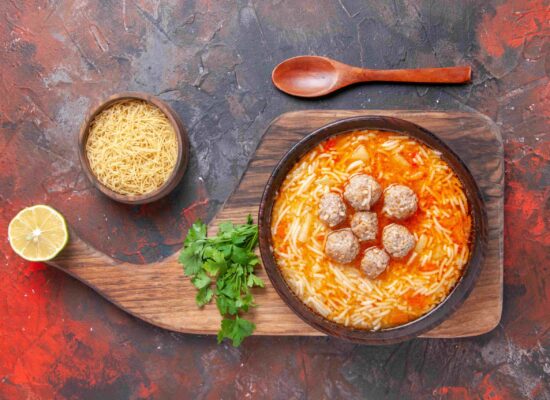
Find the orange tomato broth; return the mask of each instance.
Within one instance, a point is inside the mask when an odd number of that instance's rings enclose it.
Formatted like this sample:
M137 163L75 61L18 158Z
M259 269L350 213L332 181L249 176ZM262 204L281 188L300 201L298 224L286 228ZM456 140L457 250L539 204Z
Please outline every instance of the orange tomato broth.
M305 304L329 320L357 328L373 330L388 328L403 324L422 316L443 300L456 284L469 257L469 242L471 227L471 216L461 182L437 151L407 136L383 131L358 131L332 137L308 152L287 174L275 201L272 217L272 235L275 258L289 286ZM418 196L418 211L411 217L403 221L393 221L381 213L383 196L371 209L378 214L379 230L376 241L361 244L361 250L356 260L346 265L333 262L324 253L324 241L331 230L318 219L318 204L323 194L329 191L341 193L348 179L356 173L365 173L374 177L384 189L391 184L397 183L409 186ZM365 249L374 245L381 246L380 240L383 227L393 222L404 225L414 234L417 242L415 249L402 260L392 259L386 271L374 280L369 280L360 268L360 260ZM348 204L348 220L335 229L347 227L354 211Z

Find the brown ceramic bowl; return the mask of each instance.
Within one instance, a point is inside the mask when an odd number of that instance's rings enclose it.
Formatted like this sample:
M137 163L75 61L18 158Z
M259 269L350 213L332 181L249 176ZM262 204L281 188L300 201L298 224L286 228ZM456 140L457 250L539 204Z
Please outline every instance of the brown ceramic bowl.
M320 128L307 136L290 149L276 166L265 188L259 209L259 237L262 262L275 289L288 306L304 321L313 327L326 334L354 342L366 344L388 344L411 339L437 326L462 304L473 288L482 266L487 244L487 217L480 191L473 177L461 159L442 141L436 136L422 127L407 121L395 118L374 116L351 118L337 121ZM396 132L412 137L442 153L442 157L453 169L464 185L472 216L471 255L469 262L465 265L462 277L446 298L432 310L423 316L406 324L387 329L372 331L347 327L325 319L307 306L295 295L287 284L278 267L272 251L271 225L272 211L277 193L287 174L298 160L319 143L332 136L352 131L367 129Z
M82 125L78 139L79 153L81 164L86 175L96 188L97 188L104 194L114 200L123 203L135 205L149 203L157 200L169 194L177 185L181 180L187 167L189 155L189 140L182 122L176 112L166 103L157 97L143 92L125 92L113 95L90 111ZM168 118L176 134L178 145L178 155L174 169L171 174L163 185L154 191L141 195L126 195L115 192L104 185L99 181L92 171L86 153L86 145L89 133L89 128L91 123L97 115L105 109L114 104L126 100L143 100L160 109Z

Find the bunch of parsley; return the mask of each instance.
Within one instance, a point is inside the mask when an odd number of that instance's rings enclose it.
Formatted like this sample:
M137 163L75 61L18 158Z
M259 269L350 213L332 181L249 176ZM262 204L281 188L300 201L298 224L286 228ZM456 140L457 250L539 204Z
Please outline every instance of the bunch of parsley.
M178 260L183 264L185 275L191 277L191 282L198 290L196 297L197 304L201 307L208 303L215 297L217 307L223 318L218 336L218 344L225 338L231 339L234 347L239 346L246 336L250 336L255 328L255 324L239 316L240 312L247 312L249 308L255 305L249 288L257 286L264 287L263 281L254 274L255 266L259 264L259 260L254 251L258 241L258 226L254 224L250 214L246 224L236 225L230 222L220 223L218 234L214 237L207 237L207 226L199 220L192 225L185 239L184 245ZM215 288L211 287L215 279Z

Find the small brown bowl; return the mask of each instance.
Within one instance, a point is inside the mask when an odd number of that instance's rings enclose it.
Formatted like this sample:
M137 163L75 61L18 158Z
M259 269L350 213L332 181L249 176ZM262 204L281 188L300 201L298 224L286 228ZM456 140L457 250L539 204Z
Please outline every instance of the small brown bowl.
M79 152L79 156L84 172L93 185L104 194L114 200L123 203L135 205L149 203L158 200L171 192L177 185L183 177L187 167L189 156L189 140L181 120L175 111L166 103L157 97L143 92L123 92L111 96L99 105L91 109L81 127L78 140ZM86 146L89 134L89 129L90 125L96 116L107 108L116 103L125 100L141 100L157 107L167 116L176 134L178 145L178 154L175 167L171 174L163 185L154 191L141 195L126 195L115 192L101 183L92 171L86 153Z
M260 205L258 221L260 250L264 267L273 286L283 300L296 315L311 326L328 335L358 343L376 345L389 344L411 339L439 325L461 305L473 288L482 267L487 245L487 217L481 193L472 175L461 159L442 141L437 136L416 124L397 118L374 116L356 117L337 121L320 128L307 136L290 149L276 166L266 185ZM367 129L395 132L409 136L442 153L442 157L450 166L462 182L472 215L472 233L470 239L471 256L463 271L462 277L444 300L426 314L417 319L405 324L391 328L373 331L348 327L325 319L307 306L295 295L286 282L274 258L271 231L271 222L274 203L279 189L289 171L307 152L329 137L353 131Z

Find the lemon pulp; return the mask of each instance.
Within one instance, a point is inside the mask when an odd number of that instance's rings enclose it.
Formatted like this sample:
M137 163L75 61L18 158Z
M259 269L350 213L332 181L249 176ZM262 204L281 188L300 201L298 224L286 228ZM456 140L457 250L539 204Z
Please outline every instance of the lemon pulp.
M61 214L51 207L44 205L36 205L22 210L11 220L8 229L8 239L13 250L21 257L29 261L48 261L55 257L67 244L69 235L65 219Z

